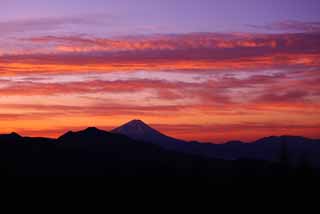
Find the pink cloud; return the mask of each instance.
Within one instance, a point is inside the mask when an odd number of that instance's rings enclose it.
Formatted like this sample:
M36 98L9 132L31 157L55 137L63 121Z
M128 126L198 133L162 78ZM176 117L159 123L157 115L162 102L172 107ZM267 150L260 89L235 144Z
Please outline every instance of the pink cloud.
M319 32L320 30L320 22L305 22L294 20L285 20L287 21L275 22L268 25L261 26L255 25L248 25L251 27L261 29L283 31L303 32Z

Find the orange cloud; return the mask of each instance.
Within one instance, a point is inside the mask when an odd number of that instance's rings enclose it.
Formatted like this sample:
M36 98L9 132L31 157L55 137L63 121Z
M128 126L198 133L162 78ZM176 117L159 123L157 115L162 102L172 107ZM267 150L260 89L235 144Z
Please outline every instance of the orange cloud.
M267 135L282 134L304 135L314 137L319 136L320 98L319 88L320 46L318 33L265 35L247 34L192 34L168 36L164 35L112 39L81 37L40 37L23 40L28 50L20 49L13 54L3 49L0 58L0 128L4 131L20 131L26 134L56 136L63 130L70 128L80 129L89 126L110 127L134 118L140 118L147 121L166 133L180 138L205 140L250 139ZM164 76L168 74L176 74L175 80L168 77L154 79L152 74L160 74ZM127 79L116 78L123 71ZM138 77L134 75L138 71L146 71ZM188 74L199 75L186 80ZM93 78L87 74L96 74ZM68 127L61 126L66 123Z
M92 56L85 58L77 56L58 56L43 56L39 57L27 56L17 58L13 57L4 58L0 64L1 76L9 76L23 74L36 74L43 73L48 74L71 73L103 72L148 70L149 71L186 71L200 70L204 71L227 70L246 70L276 68L305 66L303 67L316 67L320 66L320 54L283 54L281 55L275 55L255 57L240 57L236 59L191 59L189 60L176 58L158 59L139 58L133 59L128 58L92 57Z
M0 76L11 75L41 73L65 73L127 71L145 70L150 71L172 71L181 70L185 71L200 70L204 71L227 70L247 70L292 67L319 67L320 48L319 35L315 33L262 35L252 34L215 34L205 33L202 34L163 35L113 39L70 36L71 37L58 37L54 36L38 37L22 40L28 48L16 51L16 54L4 51L0 61ZM17 42L17 49L19 49L19 43Z

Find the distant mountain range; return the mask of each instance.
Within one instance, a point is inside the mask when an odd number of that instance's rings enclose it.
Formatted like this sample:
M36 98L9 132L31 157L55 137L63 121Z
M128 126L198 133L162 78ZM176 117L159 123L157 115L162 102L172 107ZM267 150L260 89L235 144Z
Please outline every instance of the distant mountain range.
M231 141L224 144L218 144L195 142L189 142L177 139L167 136L152 128L142 121L140 120L133 120L111 131L110 132L124 135L136 140L153 143L167 149L190 154L203 156L211 158L218 158L230 160L245 159L254 159L272 161L280 161L281 157L281 153L284 148L288 153L288 158L291 163L296 165L303 160L311 162L312 165L320 167L320 140L316 140L298 136L274 136L263 138L253 142L247 143L240 141Z
M275 173L267 170L273 168L268 164L267 169L265 163L286 163L293 166L298 166L304 163L316 168L320 168L320 140L315 140L302 137L291 136L267 137L251 143L246 143L239 141L234 141L223 144L214 144L184 141L167 136L154 129L140 120L134 120L109 132L92 127L78 132L70 131L56 139L23 137L16 133L0 135L0 176L1 174L1 164L6 163L2 168L15 169L13 174L27 174L44 173L49 175L62 174L103 174L123 174L127 175L139 173L154 174L166 174L171 173L175 174L212 173L229 174L229 169L233 169L232 174L238 174L244 172L240 169L249 167L255 169L256 173ZM209 172L207 167L214 170ZM260 171L263 168L266 172Z

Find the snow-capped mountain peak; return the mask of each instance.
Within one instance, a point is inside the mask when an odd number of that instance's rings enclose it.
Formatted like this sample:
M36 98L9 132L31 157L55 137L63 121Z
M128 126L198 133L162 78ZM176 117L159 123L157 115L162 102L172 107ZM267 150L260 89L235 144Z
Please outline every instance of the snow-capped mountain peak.
M160 144L166 147L170 147L175 146L176 143L181 143L182 141L173 138L165 135L153 128L148 125L144 122L140 120L136 119L129 122L111 131L112 133L121 134L129 137L136 140L153 143L158 144Z
M123 125L118 128L114 129L112 132L121 134L129 136L139 140L145 136L150 135L156 135L160 134L159 132L152 128L142 121L140 120L133 120Z

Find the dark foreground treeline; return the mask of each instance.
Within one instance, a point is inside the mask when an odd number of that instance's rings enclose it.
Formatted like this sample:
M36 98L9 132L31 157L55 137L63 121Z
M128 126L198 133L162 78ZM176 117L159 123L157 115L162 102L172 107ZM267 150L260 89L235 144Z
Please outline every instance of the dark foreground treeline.
M226 177L252 177L257 176L266 177L280 177L287 176L299 178L303 178L314 177L318 175L316 170L311 169L307 164L302 163L300 167L290 167L284 159L282 163L273 163L265 161L247 160L237 160L231 161L215 159L209 159L165 150L155 145L135 141L125 136L92 130L75 133L68 133L56 140L52 139L36 138L24 138L14 134L0 136L0 176L114 176L203 176Z

